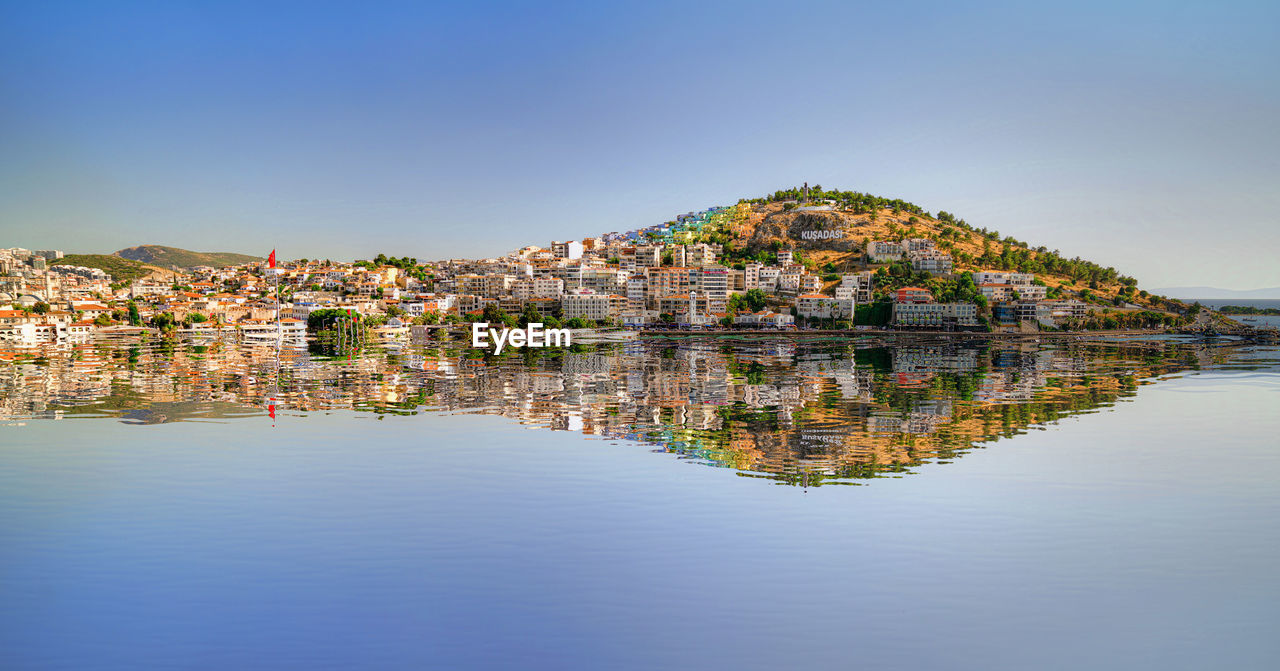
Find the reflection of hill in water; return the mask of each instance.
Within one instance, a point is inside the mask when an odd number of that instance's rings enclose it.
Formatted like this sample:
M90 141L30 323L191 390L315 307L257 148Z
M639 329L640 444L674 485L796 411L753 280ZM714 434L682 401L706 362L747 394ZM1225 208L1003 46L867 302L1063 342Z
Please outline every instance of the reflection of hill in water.
M975 447L1069 415L1090 412L1132 395L1143 380L1225 360L1234 350L1197 350L1167 343L1115 346L955 343L858 348L845 343L802 345L793 342L733 343L693 341L634 343L588 351L522 350L500 357L480 357L476 351L431 345L367 350L344 357L220 344L206 346L87 344L68 350L23 355L0 368L0 410L5 418L116 417L127 423L224 420L265 414L272 398L279 411L293 413L344 408L373 413L474 412L507 416L529 425L646 442L696 463L737 469L743 475L808 486L898 473L930 461L946 462Z

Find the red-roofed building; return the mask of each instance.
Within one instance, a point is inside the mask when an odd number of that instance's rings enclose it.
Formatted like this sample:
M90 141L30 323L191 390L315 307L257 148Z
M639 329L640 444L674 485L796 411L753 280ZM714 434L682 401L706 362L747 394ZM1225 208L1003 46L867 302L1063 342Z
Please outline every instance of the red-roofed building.
M897 290L896 294L895 301L899 303L929 303L933 302L933 297L928 289L916 287L904 287Z

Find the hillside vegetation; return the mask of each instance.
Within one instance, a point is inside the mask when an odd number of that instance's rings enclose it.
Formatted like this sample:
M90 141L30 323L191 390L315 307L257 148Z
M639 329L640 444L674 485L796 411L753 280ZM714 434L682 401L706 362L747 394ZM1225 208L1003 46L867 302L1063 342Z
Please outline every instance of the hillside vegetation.
M263 261L262 257L226 252L196 252L178 248L156 245L142 245L120 250L114 253L115 256L167 268L174 266L181 268L190 268L198 266L208 266L215 267L232 266Z
M115 283L126 283L155 274L159 277L170 277L171 271L137 261L113 255L91 254L69 254L52 262L53 265L64 265L79 266L99 269L111 275Z
M753 259L767 260L781 249L793 249L813 272L828 274L880 268L878 286L885 289L907 282L924 282L928 275L902 272L901 264L867 264L866 249L870 241L921 238L933 240L940 249L952 256L956 275L979 270L1000 270L1033 273L1048 287L1050 297L1075 298L1098 305L1121 306L1127 304L1147 309L1182 310L1184 304L1139 290L1136 281L1113 268L1028 243L986 228L972 226L949 212L931 213L909 202L850 191L827 190L815 185L806 191L794 188L738 202L728 225L704 232L703 239L724 244L726 264ZM804 240L802 232L815 230L836 231L840 237Z

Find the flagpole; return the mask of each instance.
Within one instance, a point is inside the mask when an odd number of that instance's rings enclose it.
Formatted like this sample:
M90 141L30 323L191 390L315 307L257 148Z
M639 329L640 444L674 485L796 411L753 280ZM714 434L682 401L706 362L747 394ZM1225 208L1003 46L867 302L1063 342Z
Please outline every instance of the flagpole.
M272 273L275 280L275 288L274 292L275 298L275 313L277 324L277 352L280 348L283 340L282 326L280 318L279 273ZM273 249L269 257L269 265L270 269L274 270L276 265L275 260L276 251Z

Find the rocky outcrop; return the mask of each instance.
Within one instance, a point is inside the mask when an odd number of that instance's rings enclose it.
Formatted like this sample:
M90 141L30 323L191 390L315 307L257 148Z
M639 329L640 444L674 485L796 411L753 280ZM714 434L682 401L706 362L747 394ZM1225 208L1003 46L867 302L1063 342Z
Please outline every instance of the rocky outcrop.
M826 250L848 252L860 247L861 243L858 228L866 226L865 221L854 215L833 211L792 211L771 212L758 224L747 244L752 250L770 248L776 240L783 248Z

